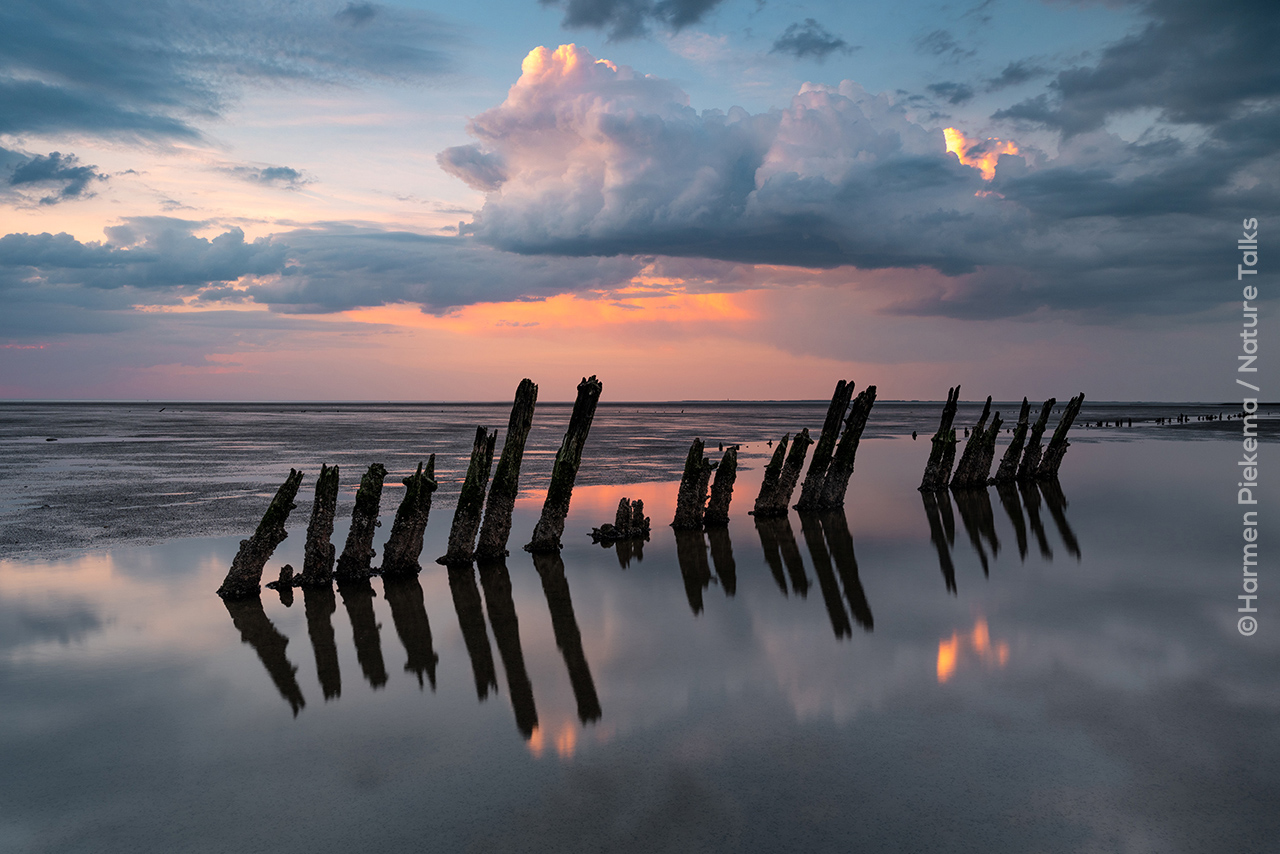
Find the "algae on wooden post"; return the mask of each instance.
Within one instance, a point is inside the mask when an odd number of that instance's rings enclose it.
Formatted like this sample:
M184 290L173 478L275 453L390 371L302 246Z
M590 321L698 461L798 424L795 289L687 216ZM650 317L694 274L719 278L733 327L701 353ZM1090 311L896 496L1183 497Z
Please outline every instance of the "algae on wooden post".
M760 490L752 511L754 515L769 515L768 510L775 504L775 498L783 468L790 438L790 434L785 434L776 447L769 463L766 468Z
M954 459L956 439L952 425L957 409L960 386L958 385L948 391L948 398L943 410L939 428L931 440L931 450L919 490L924 491L938 491L946 489L950 479L952 463Z
M490 434L482 427L478 427L466 476L458 500L448 541L447 553L436 560L439 564L453 565L469 563L474 558L474 546L490 473L497 433Z
M217 593L225 599L236 599L252 597L260 594L261 575L266 562L280 542L287 538L285 527L290 512L296 507L294 500L303 477L301 472L291 469L288 477L278 490L252 536L240 542L239 550L222 584Z
M704 517L704 525L709 526L726 526L729 521L728 513L737 471L737 446L731 446L724 454L716 469Z
M1034 480L1043 453L1042 438L1050 414L1056 402L1056 398L1049 398L1044 403L1037 419L1031 429L1021 461L1016 474L1016 481L1025 482Z
M714 465L704 457L704 442L699 438L695 438L689 449L678 493L675 516L671 525L678 530L700 530L703 525L708 484Z
M990 482L997 485L1012 483L1016 478L1018 462L1024 448L1029 427L1029 420L1030 404L1025 396L1021 405L1018 419L1011 442L1002 458L996 473Z
M438 488L434 476L435 454L427 460L425 471L422 463L418 464L416 473L402 480L406 491L396 515L389 538L384 548L381 572L384 576L400 574L417 574L421 569L419 562L425 530L428 524L433 492Z
M331 467L323 465L316 483L313 505L305 543L303 571L300 577L300 585L305 586L331 585L332 581L336 549L331 541L334 525L335 511L339 485L339 470L337 466Z
M844 431L826 473L816 506L820 509L829 510L843 507L848 484L854 469L857 449L871 410L876 400L876 386L872 385L863 390L854 400L845 422Z
M1035 479L1042 481L1056 479L1064 455L1070 444L1067 440L1067 434L1081 408L1085 395L1081 393L1071 399L1063 413L1053 435L1035 472Z
M489 488L482 525L475 553L477 557L498 558L508 554L507 548L514 506L519 491L518 482L524 449L532 423L539 387L526 377L521 381L516 392L503 449Z
M343 552L338 560L335 575L339 581L363 579L371 574L370 562L374 554L372 543L377 528L380 524L378 520L381 493L386 473L385 466L374 462L362 477L353 508L351 525Z
M530 542L524 546L524 550L536 553L558 552L561 548L560 538L563 533L574 484L585 444L602 390L602 384L594 375L579 382L575 403L569 424L556 457L547 494L540 519L536 525Z
M837 384L819 438L815 444L808 471L802 484L800 497L796 505L796 510L808 510L817 509L821 502L821 494L828 468L834 454L839 433L854 390L854 382L841 380Z

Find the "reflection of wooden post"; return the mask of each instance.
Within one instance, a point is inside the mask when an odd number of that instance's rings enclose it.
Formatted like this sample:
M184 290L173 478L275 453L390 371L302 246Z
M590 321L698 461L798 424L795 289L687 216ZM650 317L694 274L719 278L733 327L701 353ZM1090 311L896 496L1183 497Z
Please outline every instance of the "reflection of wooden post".
M858 445L876 398L876 386L872 385L863 390L854 400L845 422L844 432L826 473L819 496L817 506L822 509L833 510L843 507L849 481L853 472Z
M699 530L676 529L676 555L691 610L696 615L702 612L704 606L703 599L703 591L709 587L712 575L707 557L707 547L704 534Z
M1044 403L1037 419L1032 427L1023 453L1023 457L1016 474L1016 479L1020 482L1034 480L1043 452L1041 441L1051 411L1056 402L1056 398L1049 398Z
M737 446L731 446L724 454L716 469L704 518L704 522L707 527L728 525L729 520L728 512L732 497L737 468Z
M531 541L523 548L534 553L558 552L562 548L560 540L569 508L571 495L582 454L602 389L602 384L593 376L579 382L577 396L566 433L556 457L547 494L540 519L535 527Z
M339 488L339 467L323 465L316 483L313 505L305 545L303 571L300 580L302 586L331 586L336 550L331 541L334 525L336 505Z
M375 691L387 683L387 675L380 645L379 626L376 619L373 607L375 592L367 578L346 582L339 582L338 588L352 628L354 645L363 674Z
M1020 505L1016 486L1011 482L996 483L998 496L1014 528L1020 559L1025 562L1025 558L1028 550L1028 542L1025 519Z
M534 562L541 579L551 617L556 642L565 660L578 709L579 720L584 724L598 720L603 714L583 647L580 630L577 624L563 562L559 553L535 554Z
M1061 537L1069 553L1080 560L1081 554L1078 541L1066 518L1065 509L1067 502L1059 481L1055 478L1039 484L1040 490Z
M679 486L675 516L671 526L678 530L700 530L703 526L708 484L714 466L703 456L704 444L700 438L695 438L688 452L681 482Z
M446 554L437 559L438 564L459 565L471 562L474 556L474 545L481 518L497 434L490 434L482 427L478 427L466 476L456 506Z
M777 526L781 520L767 518L757 518L754 523L761 542L762 550L767 564L775 581L785 598L788 594L788 590L780 555L780 548L777 535Z
M922 498L930 530L931 540L937 552L940 566L948 592L957 593L954 567L950 554L949 543L943 526L941 510L939 506L939 498L946 499L948 493L922 490Z
M391 610L394 626L407 655L404 671L416 674L420 689L424 686L423 675L427 677L434 692L436 685L436 667L439 656L434 652L432 634L425 606L423 591L416 574L395 577L384 577L383 585L385 598Z
M1016 477L1018 463L1024 447L1029 427L1029 418L1030 406L1028 399L1024 397L1014 431L1011 443L1006 449L996 473L990 482L997 485L1013 483Z
M476 585L475 573L470 564L448 568L449 584L460 628L472 667L478 698L481 702L486 699L490 688L497 689L496 673L484 617L480 592Z
M816 515L809 513L800 513L802 535L807 545L818 582L831 621L834 634L838 639L851 636L852 628L847 612L841 599L840 589L833 572L829 554L826 547L820 523Z
M253 535L248 539L241 541L239 550L217 594L226 599L257 597L260 593L261 575L266 562L280 542L287 538L285 525L291 510L295 508L294 501L303 476L301 472L291 469L289 476L279 488Z
M371 465L362 478L355 500L350 528L343 552L337 561L336 576L339 581L350 581L367 578L371 571L370 562L375 553L372 545L376 529L380 524L378 520L381 493L387 470L380 464L376 463Z
M715 568L715 572L727 597L735 596L736 591L736 564L733 554L732 545L726 525L708 527L707 532L711 556Z
M513 601L510 577L504 562L500 560L482 560L479 565L479 574L484 593L489 619L507 677L509 692L518 729L527 741L538 727L538 719L531 682L525 666L519 634L518 619Z
M939 428L931 440L931 451L919 490L924 491L939 491L947 488L950 479L956 444L956 438L952 425L956 413L960 385L949 390L947 401L944 407Z
M425 530L428 524L433 492L438 488L434 476L435 455L431 454L424 469L422 462L418 465L416 473L402 480L406 491L396 515L389 538L384 548L381 572L384 577L399 575L416 575L421 569L419 562Z
M820 504L820 497L829 465L835 450L837 440L854 388L854 383L841 380L837 384L819 438L815 444L808 471L801 487L801 494L796 506L797 510L815 510Z
M483 521L476 550L476 557L496 558L506 556L514 506L519 491L519 475L525 446L532 423L539 387L526 377L518 386L512 408L503 449L489 489Z
M1057 478L1060 465L1068 447L1067 434L1083 403L1085 394L1081 393L1071 399L1062 415L1038 468L1035 473L1035 479L1042 481L1051 480Z
M304 606L309 636L314 654L318 676L325 700L339 697L341 692L341 680L339 660L331 618L336 610L336 598L331 583L321 586L310 586L303 589Z
M1018 486L1027 513L1028 523L1036 539L1042 558L1046 560L1052 560L1053 553L1048 541L1039 512L1041 500L1039 492L1035 483L1028 481L1019 481Z
M281 696L289 703L295 717L306 704L295 676L297 669L288 659L285 651L289 640L275 628L265 613L259 597L242 597L238 599L224 599L224 603L243 642L251 645L267 670Z
M853 540L845 514L841 511L828 511L820 516L821 526L853 618L865 631L870 632L874 627L874 619L860 580Z

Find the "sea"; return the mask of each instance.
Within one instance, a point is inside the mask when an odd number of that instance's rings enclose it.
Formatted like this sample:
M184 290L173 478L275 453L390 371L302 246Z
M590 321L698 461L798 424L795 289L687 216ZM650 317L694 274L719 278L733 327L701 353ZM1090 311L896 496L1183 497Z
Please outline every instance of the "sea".
M1260 450L1246 500L1240 403L1085 402L1056 482L948 495L917 491L942 409L941 401L878 401L864 431L843 510L764 521L750 514L768 461L782 438L823 429L827 401L619 402L601 401L583 454L559 555L535 558L523 549L539 516L571 404L539 403L524 458L507 559L477 568L440 566L477 426L498 431L495 461L504 443L510 404L375 403L1 402L0 415L0 850L6 852L1014 852L1280 852L1280 595L1273 592L1280 498L1273 472L1280 406L1259 407ZM434 454L437 483L418 576L327 589L265 589L260 598L227 604L214 592L291 468L305 474L284 540L267 563L264 583L287 564L300 571L316 473L337 464L341 485L333 542L341 553L360 476L374 462L387 467L373 566L376 570L409 474ZM728 528L678 533L671 526L683 464L695 438L714 462L736 445L739 460ZM613 544L592 541L623 499L643 501L650 537ZM955 419L961 450L984 402L964 401ZM1022 401L1000 401L999 463ZM1242 560L1250 528L1257 556L1252 583Z

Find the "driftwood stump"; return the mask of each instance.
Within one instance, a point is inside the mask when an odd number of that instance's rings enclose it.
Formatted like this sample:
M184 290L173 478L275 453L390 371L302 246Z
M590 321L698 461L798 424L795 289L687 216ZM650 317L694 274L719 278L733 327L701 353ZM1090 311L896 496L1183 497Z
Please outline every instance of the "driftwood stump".
M820 436L815 444L808 471L802 484L800 498L795 506L797 510L816 510L821 505L821 494L828 468L832 460L840 430L854 390L854 382L839 380L829 406Z
M1037 419L1031 429L1022 460L1017 471L1016 480L1020 482L1028 482L1034 480L1039 466L1043 451L1042 438L1050 414L1056 402L1056 398L1049 398L1044 403Z
M924 491L938 491L946 489L949 483L955 453L956 439L954 430L952 426L957 409L960 386L958 385L948 391L948 398L943 410L939 428L931 440L931 451L919 490Z
M700 438L695 438L689 449L678 493L675 515L671 526L679 530L701 530L703 525L709 480L715 465L704 457L704 444Z
M287 538L285 525L291 511L296 507L294 500L303 477L302 473L291 468L290 474L278 490L252 536L242 541L228 573L217 593L225 599L240 599L258 596L260 592L261 577L265 564L281 541Z
M858 446L876 397L876 386L872 385L863 390L854 400L845 422L844 431L826 473L816 505L820 510L835 510L843 507L849 481L853 472Z
M366 578L371 574L371 560L374 555L373 540L377 528L380 524L378 520L381 493L387 470L380 463L371 465L362 478L355 500L350 528L343 552L338 561L335 575L339 581L351 581Z
M731 446L724 454L716 469L704 517L704 523L707 527L728 525L729 520L729 511L737 469L737 446Z
M1041 481L1053 480L1057 478L1060 465L1068 447L1067 434L1084 401L1084 393L1072 398L1064 411L1035 473L1035 479Z
M963 452L951 479L951 486L959 485L964 489L972 482L972 470L975 466L982 445L985 438L985 430L988 417L990 416L992 397L988 396L980 418L977 424L970 433ZM985 486L985 476L983 482Z
M519 490L519 475L525 446L532 423L539 387L526 377L519 385L514 400L502 453L493 475L486 501L484 517L475 553L477 557L494 558L506 556L514 506Z
M540 519L535 528L530 542L523 547L533 553L557 552L562 548L560 540L569 508L572 491L584 447L602 390L602 384L594 375L580 382L569 424L556 457L547 494Z
M1021 406L1018 419L1011 442L1002 458L996 473L989 482L996 485L1013 483L1016 477L1018 462L1024 448L1029 427L1029 418L1030 406L1028 399L1024 397Z
M336 549L331 541L334 525L336 504L339 487L339 470L337 466L331 467L323 465L316 483L313 504L304 551L304 562L300 582L301 586L329 586L332 582Z
M773 507L784 464L790 438L790 434L785 434L776 447L769 463L766 468L760 490L754 505L752 513L759 516L767 516L771 515L768 511Z
M488 432L482 427L478 427L466 476L458 500L448 541L447 553L436 560L439 564L459 565L471 562L474 557L474 545L481 518L497 434Z
M416 575L421 569L419 562L425 531L428 524L433 492L438 488L434 476L435 454L429 457L424 471L423 463L419 463L416 473L402 480L406 491L396 515L389 538L384 548L381 574L385 576L400 575Z

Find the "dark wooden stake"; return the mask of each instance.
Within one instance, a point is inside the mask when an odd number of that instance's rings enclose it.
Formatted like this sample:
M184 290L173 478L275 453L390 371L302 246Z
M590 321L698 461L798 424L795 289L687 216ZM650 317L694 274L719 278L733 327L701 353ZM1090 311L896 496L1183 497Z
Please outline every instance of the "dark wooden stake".
M1029 420L1030 406L1028 399L1024 397L1011 443L1007 448L995 475L990 482L996 485L1013 483L1016 477L1018 463L1024 447L1029 427Z
M334 525L336 504L339 488L339 467L323 465L316 483L313 505L305 542L303 572L299 579L302 586L329 586L332 582L336 549L331 541Z
M679 490L674 520L670 525L678 530L701 530L703 526L708 485L714 465L703 456L704 444L700 438L695 438L692 443L688 452Z
M1042 438L1051 411L1056 402L1056 398L1050 398L1044 402L1040 413L1030 432L1016 476L1016 480L1020 482L1028 482L1034 479L1043 453Z
M526 442L533 420L538 388L530 379L526 378L519 384L513 404L501 457L496 467L486 502L484 517L475 553L477 557L496 558L506 556L514 506L519 490L519 474Z
M731 446L724 454L716 469L704 518L704 522L707 527L728 525L729 519L728 513L737 472L737 446Z
M585 378L578 385L577 397L566 433L556 457L547 494L540 519L535 528L530 542L524 546L525 550L535 553L557 552L562 548L560 540L569 508L572 491L584 447L602 390L602 383L593 375L589 379Z
M419 562L425 530L428 524L433 492L438 488L434 476L435 454L428 458L425 471L422 462L418 465L416 473L402 480L406 488L405 495L398 509L389 538L384 548L381 574L385 576L404 575L416 575L421 569Z
M458 500L448 541L447 553L436 560L440 563L451 566L470 563L474 557L474 545L480 524L486 489L492 465L493 455L497 433L490 434L482 427L478 427L466 476Z
M800 497L795 507L798 510L816 510L821 504L821 494L828 468L834 454L839 433L854 390L854 382L841 380L837 384L819 438L815 444L808 471L801 487Z
M376 529L380 524L378 520L381 493L387 470L380 463L371 465L362 478L355 500L350 528L343 552L338 559L335 576L340 581L351 581L366 578L371 574L371 560L375 553L372 544Z
M766 468L761 487L753 508L753 514L758 516L767 517L771 515L770 510L776 502L776 495L785 461L788 446L790 439L790 434L785 434L776 447L769 463Z
M972 480L972 471L984 440L986 423L990 414L992 397L988 396L978 423L970 433L963 452L951 480L951 486L959 485L966 489ZM983 482L985 486L985 476Z
M758 498L755 512L756 516L779 517L787 516L789 503L800 474L808 448L813 443L806 427L793 437L778 479L777 484L765 506Z
M876 386L872 385L863 390L854 400L845 422L844 431L826 473L818 499L818 508L825 510L835 510L843 507L849 481L853 472L859 442L876 399Z
M960 386L958 385L948 391L948 398L943 410L939 428L931 440L932 445L930 454L919 490L924 491L938 491L946 489L949 483L955 451L956 439L952 425L957 409Z
M1035 478L1040 481L1056 479L1063 458L1070 444L1067 440L1067 434L1084 401L1084 394L1082 393L1071 399L1063 413L1036 472Z
M285 525L291 511L296 507L294 500L303 477L302 473L291 468L290 474L278 490L252 536L240 542L239 550L217 594L226 599L239 599L259 596L263 568L275 549L287 536Z

